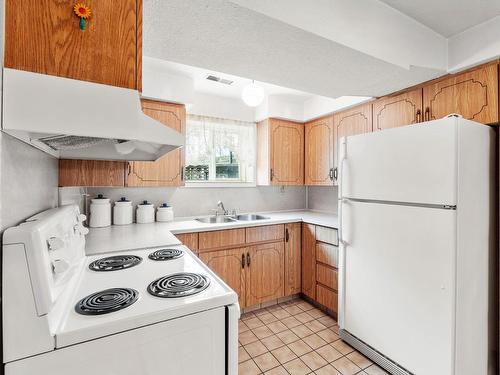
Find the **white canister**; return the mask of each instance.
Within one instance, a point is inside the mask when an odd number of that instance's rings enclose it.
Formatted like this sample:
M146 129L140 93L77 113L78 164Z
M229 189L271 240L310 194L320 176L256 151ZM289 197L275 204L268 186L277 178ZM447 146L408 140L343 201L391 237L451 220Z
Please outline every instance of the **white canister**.
M136 222L139 223L153 223L155 220L155 214L154 205L145 200L142 204L137 205L136 216Z
M123 196L120 200L115 202L113 210L113 225L125 225L133 223L133 210L132 203Z
M161 222L169 222L173 221L174 217L174 215L173 208L166 203L162 203L157 209L156 217L156 221Z
M89 225L94 228L99 227L106 227L111 225L111 208L110 199L107 198L100 194L97 197L91 200L90 209L90 221Z

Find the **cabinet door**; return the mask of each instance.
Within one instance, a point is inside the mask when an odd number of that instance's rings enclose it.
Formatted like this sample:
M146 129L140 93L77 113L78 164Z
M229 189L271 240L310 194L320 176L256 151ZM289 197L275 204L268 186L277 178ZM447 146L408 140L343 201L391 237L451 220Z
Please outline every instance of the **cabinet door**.
M127 181L127 186L180 186L184 184L183 178L184 148L181 147L170 152L155 162L130 162ZM185 124L186 114L184 105L173 104L148 100L142 100L142 107L145 114L173 129L185 134Z
M299 123L274 119L270 119L270 162L271 174L270 179L272 185L303 185L304 181L304 125Z
M312 121L305 124L305 185L333 185L334 142L333 129L333 115Z
M76 186L101 187L106 186L123 187L125 183L125 178L126 162L115 161L73 160L59 159L59 187L70 186Z
M238 294L239 302L241 308L245 308L246 294L246 282L245 265L246 248L239 248L241 249L222 250L204 253L200 253L199 258L208 266L220 277L224 280L224 282Z
M285 296L301 293L301 246L302 248L301 239L301 223L291 223L285 225L285 291Z
M338 157L339 143L341 138L347 136L371 132L372 130L372 108L371 104L364 104L342 112L334 114L334 140L335 150L334 154L335 166L335 184L337 183L338 171L338 165L339 155Z
M138 88L138 69L142 55L139 41L142 0L86 0L85 4L91 8L92 14L84 31L79 28L79 19L72 10L76 2L64 1L35 0L6 0L5 33L5 66L11 68L134 89Z
M247 283L246 304L250 306L283 297L284 293L284 242L276 242L272 243L253 246L248 248L247 257L247 266L246 271Z
M315 254L316 250L315 247L316 243L315 234L315 226L308 224L302 224L302 293L310 298L315 299L316 287L316 261Z
M396 96L384 97L373 102L373 130L375 131L398 127L400 126L414 124L423 121L422 110L422 89L417 89Z
M498 122L498 68L496 64L492 64L484 66L472 71L457 75L451 77L428 85L423 88L424 116L425 120L433 120L441 118L451 113L457 113L463 116L464 118L486 124L494 123Z

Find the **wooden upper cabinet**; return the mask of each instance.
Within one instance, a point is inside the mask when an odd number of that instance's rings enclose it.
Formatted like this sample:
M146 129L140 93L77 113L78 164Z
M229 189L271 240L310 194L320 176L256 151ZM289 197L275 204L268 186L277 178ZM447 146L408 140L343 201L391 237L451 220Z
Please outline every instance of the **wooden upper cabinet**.
M206 264L234 290L238 295L240 308L244 308L246 305L246 274L245 270L246 250L244 247L239 249L235 249L202 253L199 256L202 261Z
M284 243L282 241L272 243L253 246L249 247L246 258L246 276L247 280L246 305L250 306L271 300L280 298L284 296Z
M305 125L305 185L333 185L334 156L334 137L333 114L304 124Z
M398 127L406 125L415 124L423 121L422 98L422 89L418 89L394 96L383 97L373 102L373 130L375 131Z
M423 93L424 119L431 120L439 119L451 113L457 113L463 116L464 118L486 124L498 123L499 119L498 112L498 67L496 63L483 66L471 71L456 75L424 86Z
M334 182L336 185L338 178L338 173L339 151L340 150L339 143L342 137L360 134L367 133L372 131L372 107L371 103L368 103L334 114L334 142L335 150L334 155L335 177Z
M184 185L183 173L184 163L184 148L179 148L170 152L155 162L129 162L127 181L127 186L135 187L142 186L180 186ZM179 132L185 134L186 114L185 105L174 104L149 100L142 100L142 108L144 113L167 126L174 129Z
M291 223L285 225L285 267L284 271L285 277L285 296L301 293L301 246L302 248L301 239L301 223Z
M304 124L295 122L275 119L267 119L257 124L257 185L304 185Z
M313 225L304 223L302 226L302 293L310 298L315 299L316 289L316 249L315 226Z
M73 160L59 159L59 187L70 186L89 186L102 187L106 186L113 187L123 187L125 180L125 170L126 162L116 161Z
M142 0L86 0L85 4L91 8L92 14L84 31L79 28L79 19L73 11L75 1L25 0L6 0L5 35L5 50L4 63L5 67L134 89L140 90L140 74L142 54L141 44L142 8Z

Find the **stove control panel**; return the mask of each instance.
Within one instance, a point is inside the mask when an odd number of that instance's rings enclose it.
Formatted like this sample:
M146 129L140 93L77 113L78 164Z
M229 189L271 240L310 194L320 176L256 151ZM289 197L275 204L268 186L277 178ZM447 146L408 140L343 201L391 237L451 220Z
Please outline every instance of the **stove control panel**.
M65 244L64 240L58 237L51 237L47 240L48 248L48 249L52 251L61 249L62 248L66 245Z
M66 260L62 259L57 259L52 261L52 267L53 273L58 274L65 272L69 267L69 264Z

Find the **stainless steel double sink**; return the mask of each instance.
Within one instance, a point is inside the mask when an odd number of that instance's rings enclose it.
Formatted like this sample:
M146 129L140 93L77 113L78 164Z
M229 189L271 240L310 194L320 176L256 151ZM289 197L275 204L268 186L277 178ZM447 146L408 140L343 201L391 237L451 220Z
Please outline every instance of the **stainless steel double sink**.
M198 218L194 220L204 223L208 223L212 224L219 223L226 223L240 221L253 221L269 219L269 217L264 216L256 214L241 214L243 215L229 216L223 215Z

